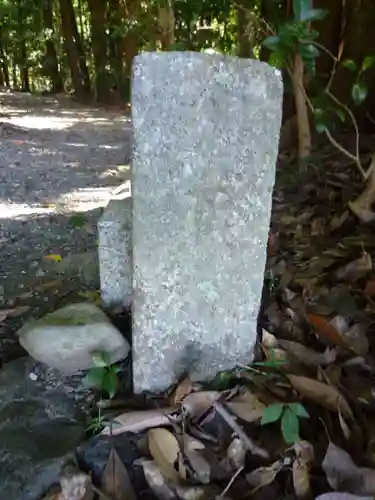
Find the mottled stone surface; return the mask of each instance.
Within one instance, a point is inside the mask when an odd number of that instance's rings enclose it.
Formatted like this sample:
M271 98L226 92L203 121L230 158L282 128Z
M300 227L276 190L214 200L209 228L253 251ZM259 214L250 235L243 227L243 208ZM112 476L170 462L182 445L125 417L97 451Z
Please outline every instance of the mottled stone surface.
M0 372L0 500L39 500L51 485L58 482L61 469L67 460L74 458L75 448L85 439L85 413L79 411L78 407L85 410L93 404L86 400L88 392L83 390L82 377L64 377L50 370L46 370L30 358L26 357L5 364Z
M67 374L91 368L96 366L92 355L95 351L106 352L112 364L126 357L129 351L129 344L119 331L100 308L90 303L74 303L59 309L35 321L28 322L17 332L21 345L33 358Z
M126 198L111 200L105 209L98 223L100 281L101 297L105 306L109 307L118 305L130 307L132 298L132 248L131 244L132 240L131 236L132 228L132 200L130 196Z
M135 139L135 151L133 169L133 294L134 391L163 389L173 383L184 370L193 378L204 379L214 376L217 372L251 360L256 336L257 317L260 304L281 118L282 80L278 70L262 62L200 53L169 52L165 53L145 53L136 57L133 69L132 109Z

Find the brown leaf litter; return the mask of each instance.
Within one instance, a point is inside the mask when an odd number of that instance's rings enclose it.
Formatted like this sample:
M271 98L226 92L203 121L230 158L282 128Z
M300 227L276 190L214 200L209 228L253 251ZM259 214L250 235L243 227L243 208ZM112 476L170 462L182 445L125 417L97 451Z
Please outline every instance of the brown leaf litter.
M228 374L227 390L218 390L215 384L194 384L186 376L153 409L126 408L103 430L103 434L115 436L124 432L143 435L141 450L142 457L132 465L141 469L152 492L160 500L243 500L247 499L264 500L280 498L307 500L355 500L375 498L375 378L374 350L375 346L375 273L372 265L375 254L375 243L372 226L359 221L347 205L364 189L351 165L342 163L342 157L328 147L320 149L318 157L312 158L306 169L298 172L284 154L284 164L280 164L270 233L262 336L260 340L262 357ZM125 469L116 453L112 451L100 485L93 486L100 489L103 498L136 498Z

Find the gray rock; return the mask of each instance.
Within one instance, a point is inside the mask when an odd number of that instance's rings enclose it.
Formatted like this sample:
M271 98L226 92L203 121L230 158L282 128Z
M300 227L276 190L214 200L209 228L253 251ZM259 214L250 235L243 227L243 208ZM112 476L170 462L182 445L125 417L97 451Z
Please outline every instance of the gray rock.
M282 81L280 71L260 61L198 53L170 52L166 53L144 53L136 57L133 72L132 108L135 140L135 152L133 168L133 284L133 363L135 392L161 390L173 383L182 372L187 371L193 379L209 379L218 372L251 361L256 337L257 316L260 305L281 119Z
M105 209L98 223L100 280L101 296L104 306L109 307L121 305L130 308L132 299L132 199L128 197L121 199L115 199L111 200Z
M83 285L87 285L93 288L99 288L99 264L97 251L87 251L89 252L71 253L58 262L52 264L58 273L69 279L78 279Z
M47 488L57 482L60 471L65 462L73 456L75 449L84 439L84 414L76 410L85 396L85 392L77 390L77 379L59 376L50 372L42 377L43 367L40 371L31 358L22 358L3 365L0 375L0 498L5 500L39 500Z
M100 308L90 303L76 303L64 307L33 322L27 323L17 332L22 346L33 358L65 373L74 373L79 370L89 369L94 366L92 355L93 351L106 351L112 364L126 357L129 351L129 344Z

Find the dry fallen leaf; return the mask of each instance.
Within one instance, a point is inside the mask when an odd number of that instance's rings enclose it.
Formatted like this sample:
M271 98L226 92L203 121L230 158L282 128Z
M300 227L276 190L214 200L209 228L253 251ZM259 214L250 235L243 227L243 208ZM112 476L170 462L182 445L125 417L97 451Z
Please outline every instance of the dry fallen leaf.
M182 404L184 409L188 414L190 418L199 418L211 408L214 402L218 400L221 396L221 392L217 391L201 391L188 394L184 399Z
M239 469L245 465L245 459L247 451L247 448L244 442L239 437L235 437L232 441L227 450L227 457L231 466L231 468L235 471Z
M210 485L208 486L188 486L176 485L175 490L177 494L179 499L184 500L201 500L206 499L213 498L213 494L215 493L214 487Z
M284 465L283 460L278 460L269 466L265 467L261 467L254 470L250 473L246 475L246 479L249 484L254 487L261 487L266 486L272 483L275 479L277 475L282 469Z
M187 459L189 465L193 473L195 479L202 484L209 484L211 479L211 468L210 464L203 455L202 450L192 449L184 449L184 458ZM182 468L184 465L182 462Z
M368 280L365 286L364 293L367 297L371 297L371 298L375 297L375 278L373 277L369 280Z
M103 493L107 494L113 500L136 500L136 496L131 483L128 472L116 451L112 448L101 478L101 486Z
M193 384L190 379L186 376L177 387L172 396L171 401L173 405L181 404L184 398L193 391Z
M226 403L226 406L237 416L241 419L247 422L252 423L260 420L263 414L264 410L266 406L253 394L248 390L244 391L236 397Z
M177 438L169 431L163 428L150 429L148 433L148 440L150 453L164 476L168 480L177 484L181 479L186 479L186 471L183 466L179 468L180 470L176 470L175 466L179 463L179 459L181 452Z
M24 305L26 306L20 306L10 309L8 309L0 310L0 322L3 322L5 319L18 317L24 314L28 311L30 310L30 306Z
M176 409L170 408L166 408L162 410L160 409L129 412L120 415L115 418L110 426L104 428L101 434L106 435L117 435L126 432L138 433L153 427L158 427L169 424L171 419L173 420Z
M330 442L327 448L326 454L322 464L322 468L325 473L328 482L334 490L344 490L355 495L375 495L375 469L357 467L348 453L341 448Z
M360 356L364 356L368 354L369 348L369 342L364 327L359 323L352 326L347 330L343 333L342 337L344 342L348 349L349 349L357 355Z
M349 263L345 266L337 270L335 273L336 278L340 280L345 281L355 282L362 278L372 271L372 262L371 255L367 252L363 252L362 256L358 259Z
M167 483L163 475L160 471L155 461L145 459L136 460L135 465L140 465L143 469L144 474L147 482L152 491L156 497L160 500L176 500L177 498L176 494Z
M295 454L297 458L301 458L310 466L313 464L315 455L313 445L307 441L303 440L301 440L294 444L293 448L295 452Z
M329 492L331 493L322 494L315 498L315 500L373 500L373 497L365 496L360 496L354 495L347 493L333 492Z
M309 468L306 462L301 458L297 458L293 463L292 471L293 477L293 482L294 488L297 498L303 499L311 496L310 482L309 473Z
M340 408L338 408L338 414L340 426L342 430L344 436L346 440L349 440L350 438L351 433L350 429L343 416L342 415Z
M345 399L339 391L334 387L309 378L295 375L287 375L288 378L291 384L301 395L334 412L338 412L338 407L344 417L352 419L353 415L350 407Z
M183 444L184 450L203 450L205 449L205 445L199 440L191 436L185 432L183 436Z
M322 339L339 346L343 346L344 343L340 334L334 326L324 318L320 316L313 314L308 314L308 318L310 322L314 327L316 332Z
M279 339L279 343L280 347L286 350L288 354L293 356L295 358L300 362L308 366L324 366L330 364L334 362L336 358L336 352L332 350L326 350L323 354L312 350L299 343L282 339Z
M45 261L46 260L57 262L60 262L62 259L61 255L57 254L50 254L46 256L44 256Z
M314 448L308 441L298 441L293 447L296 456L292 468L294 489L297 497L303 499L311 496L310 483L310 469L314 461Z

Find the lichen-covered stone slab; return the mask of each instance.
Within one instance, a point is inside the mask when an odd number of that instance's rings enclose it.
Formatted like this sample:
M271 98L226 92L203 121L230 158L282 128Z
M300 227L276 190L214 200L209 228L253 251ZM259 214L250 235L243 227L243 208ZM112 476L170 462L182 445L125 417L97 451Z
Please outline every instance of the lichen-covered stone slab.
M281 74L274 68L260 61L188 52L145 53L136 57L133 69L132 107L135 141L133 176L133 350L134 388L136 392L162 390L174 382L185 371L194 379L208 379L220 371L251 361L256 335L256 326L261 297L281 118L282 94Z

